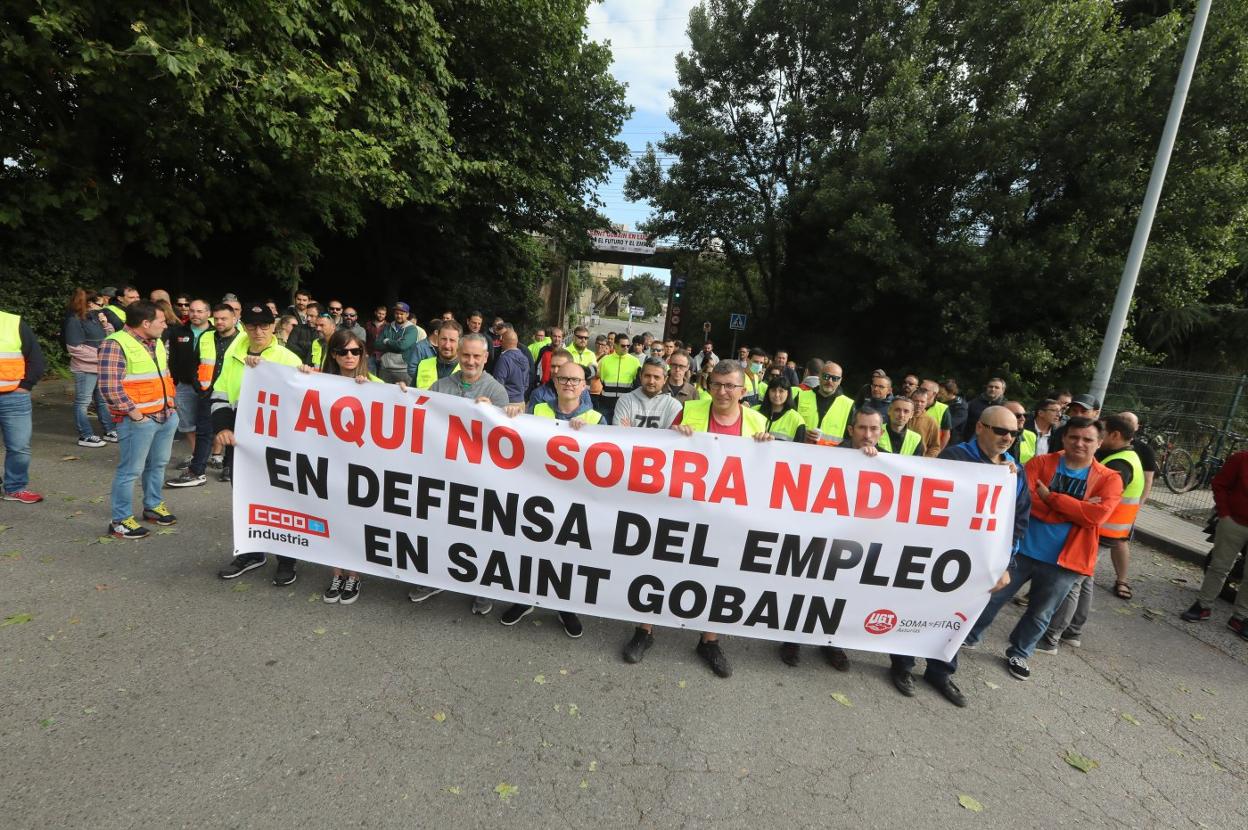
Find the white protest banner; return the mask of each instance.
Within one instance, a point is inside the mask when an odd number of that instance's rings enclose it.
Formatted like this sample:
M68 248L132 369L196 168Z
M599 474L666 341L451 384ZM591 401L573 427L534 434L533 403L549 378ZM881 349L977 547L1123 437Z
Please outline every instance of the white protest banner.
M644 233L612 230L598 230L589 232L592 249L600 251L647 254L654 254L657 249L655 243L651 237Z
M234 483L235 552L267 551L371 575L576 613L728 634L947 659L956 651L1008 563L1016 482L1006 467L885 455L869 458L857 451L662 430L599 426L574 430L566 423L525 415L512 418L490 405L386 384L363 383L265 363L246 371L239 404Z

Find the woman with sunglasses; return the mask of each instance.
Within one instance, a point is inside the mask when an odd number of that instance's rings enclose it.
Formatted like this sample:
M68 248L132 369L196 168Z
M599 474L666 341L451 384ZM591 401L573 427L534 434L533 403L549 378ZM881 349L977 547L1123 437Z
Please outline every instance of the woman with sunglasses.
M762 402L753 408L768 418L768 432L775 436L776 440L793 441L800 443L805 441L806 426L796 407L791 388L785 382L781 372L773 372L768 374L768 384Z
M326 353L319 371L328 374L353 378L357 383L382 382L380 378L368 372L364 340L347 328L334 333L327 342ZM323 594L323 599L325 603L351 604L358 598L361 579L357 572L333 568L331 582ZM318 370L302 364L298 371L309 373ZM406 392L407 384L400 382L398 386L401 392Z

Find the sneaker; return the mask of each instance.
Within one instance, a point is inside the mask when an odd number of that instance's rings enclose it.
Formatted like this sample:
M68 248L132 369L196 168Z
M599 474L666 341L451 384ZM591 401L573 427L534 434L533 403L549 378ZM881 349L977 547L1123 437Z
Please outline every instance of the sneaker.
M890 670L890 676L894 685L900 693L907 697L913 697L915 694L915 685L913 676L909 670Z
M1035 652L1047 654L1058 654L1058 643L1050 641L1046 638L1042 638L1035 648Z
M175 469L182 470L189 469L193 461L193 456L188 456L185 458L176 465Z
M1030 677L1031 671L1027 662L1024 658L1016 657L1010 657L1007 662L1007 668L1011 676L1021 681L1027 681Z
M571 638L580 638L583 634L583 625L575 613L567 612L558 612L558 617L566 634Z
M226 567L218 571L219 578L228 580L238 577L251 570L265 566L268 557L262 553L244 553L234 557Z
M1067 645L1073 648L1080 648L1082 644L1080 636L1063 633L1059 639L1059 642Z
M332 577L330 585L323 593L323 601L331 604L338 603L341 597L343 584L344 581L342 575L337 574Z
M1183 620L1190 622L1207 621L1211 616L1211 609L1201 606L1199 602L1195 602L1192 606L1180 615Z
M109 526L109 534L115 537L126 539L141 539L146 537L150 534L147 529L140 526L134 517L130 516L120 521L111 522Z
M297 577L296 575L295 562L292 560L288 561L279 561L273 579L273 584L280 587L289 585L295 582Z
M1023 594L1018 594L1011 600L1015 606L1025 607L1029 605L1029 595Z
M965 696L951 678L946 676L937 678L929 677L924 678L948 700L956 706L961 707L965 707L967 703Z
M794 643L783 643L780 649L780 655L782 662L790 666L795 667L800 664L800 644Z
M165 481L166 487L183 488L202 486L206 483L206 474L195 474L189 468L176 478Z
M104 433L101 437L103 441L114 444L119 442L119 435L115 430Z
M492 600L484 597L474 597L470 612L475 615L488 615L491 611L493 607Z
M143 519L163 527L170 526L176 524L176 518L168 509L164 501L152 508L143 509Z
M340 604L347 605L355 602L359 594L360 578L353 576L348 576L342 586L340 600Z
M229 466L222 466L219 478L220 482L228 483L232 483L232 468Z
M34 504L44 501L43 496L27 489L23 489L12 493L5 493L2 497L4 501L8 501L19 502L25 504Z
M696 652L718 677L725 678L730 677L732 673L732 668L717 641L700 641L696 648Z
M105 446L106 442L100 437L94 435L90 435L78 439L77 444L78 446L91 448L97 448Z
M651 633L637 626L633 636L623 649L623 657L626 663L635 664L641 662L645 653L654 643L654 637Z
M1245 618L1232 616L1228 620L1228 628L1242 637L1248 639L1248 622Z
M968 639L963 644L961 648L969 651L973 651L978 649L980 645L980 640L972 641Z
M500 618L501 625L510 626L517 624L522 619L533 611L533 606L517 603L510 606L503 612Z
M847 654L844 649L833 646L821 646L821 651L829 664L835 669L843 672L849 670L850 662Z
M219 454L209 455L208 466L214 469L221 469L224 464L224 456Z
M422 602L438 594L442 593L444 589L418 585L409 591L408 597L411 602L416 603Z

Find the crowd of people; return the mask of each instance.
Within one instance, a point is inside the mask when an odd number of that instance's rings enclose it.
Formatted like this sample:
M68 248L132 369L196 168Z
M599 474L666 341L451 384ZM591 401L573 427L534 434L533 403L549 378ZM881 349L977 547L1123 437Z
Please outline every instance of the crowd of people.
M243 303L231 293L217 302L155 290L144 300L134 287L76 290L68 301L63 333L74 382L74 419L79 447L119 446L107 532L121 539L142 539L149 528L177 523L162 493L204 486L211 466L225 483L232 480L235 416L243 373L261 361L458 396L507 411L568 422L576 430L586 424L693 432L847 449L875 458L880 452L1007 466L1017 479L1010 563L962 647L975 649L1003 605L1012 599L1026 610L1010 634L1004 665L1013 678L1028 679L1034 653L1080 646L1092 607L1094 569L1101 546L1109 549L1115 573L1113 595L1130 600L1130 542L1137 513L1149 495L1157 465L1148 444L1137 439L1139 420L1130 411L1103 415L1097 399L1056 389L1028 405L1008 397L1006 380L993 377L968 401L955 382L900 372L900 383L878 368L855 395L845 393L843 367L833 360L813 358L800 367L786 352L746 346L722 360L710 340L695 345L622 332L592 336L586 327L538 329L527 344L507 321L469 311L462 323L449 310L420 324L406 302L374 307L366 320L339 299L319 302L302 290L284 310L271 300ZM0 423L5 445L3 500L33 505L43 498L29 487L32 410L29 393L47 369L37 339L21 317L0 310ZM1231 457L1212 485L1219 521L1212 560L1197 601L1181 615L1191 622L1209 619L1214 598L1248 535L1248 452ZM928 660L923 677L952 703L965 706L965 695L954 681L957 656L949 661ZM350 604L360 595L360 574L335 569L322 597L327 603ZM701 633L695 650L715 674L726 678L733 671L717 635ZM655 641L652 626L639 625L622 649L624 661L638 663ZM915 695L914 658L895 654L890 677L902 695ZM232 580L267 563L267 554L239 553L218 575ZM1229 624L1248 640L1248 593L1241 591ZM288 585L296 580L296 560L278 555L273 584ZM840 647L822 646L823 657L838 671L850 670L850 656ZM515 625L533 608L515 603L500 614L503 625ZM558 613L565 634L580 637L584 624L571 612ZM176 436L188 447L171 478L167 472ZM408 597L419 604L442 592L439 588L415 586ZM800 663L800 647L788 642L779 655L789 666ZM470 609L481 616L492 612L491 600L476 596ZM140 511L134 511L135 482L141 485Z

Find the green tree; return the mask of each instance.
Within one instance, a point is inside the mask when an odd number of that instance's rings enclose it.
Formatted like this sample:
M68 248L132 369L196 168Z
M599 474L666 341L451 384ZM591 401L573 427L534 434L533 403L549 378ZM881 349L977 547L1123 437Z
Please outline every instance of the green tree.
M1004 373L1025 386L1088 374L1129 242L1186 38L1189 3L1158 9L1132 3L1129 20L1103 0L1022 0L1007 5L986 0L815 2L707 0L690 15L691 51L680 58L672 115L678 129L655 149L677 160L661 171L654 151L633 165L625 192L657 205L646 231L677 237L692 247L715 239L755 320L776 344L835 357L844 364L919 368L935 372ZM1248 186L1242 142L1248 79L1241 70L1248 35L1248 4L1235 0L1215 7L1141 281L1137 306L1141 313L1180 306L1202 297L1208 285L1234 264ZM1129 358L1151 359L1130 334L1125 345Z

